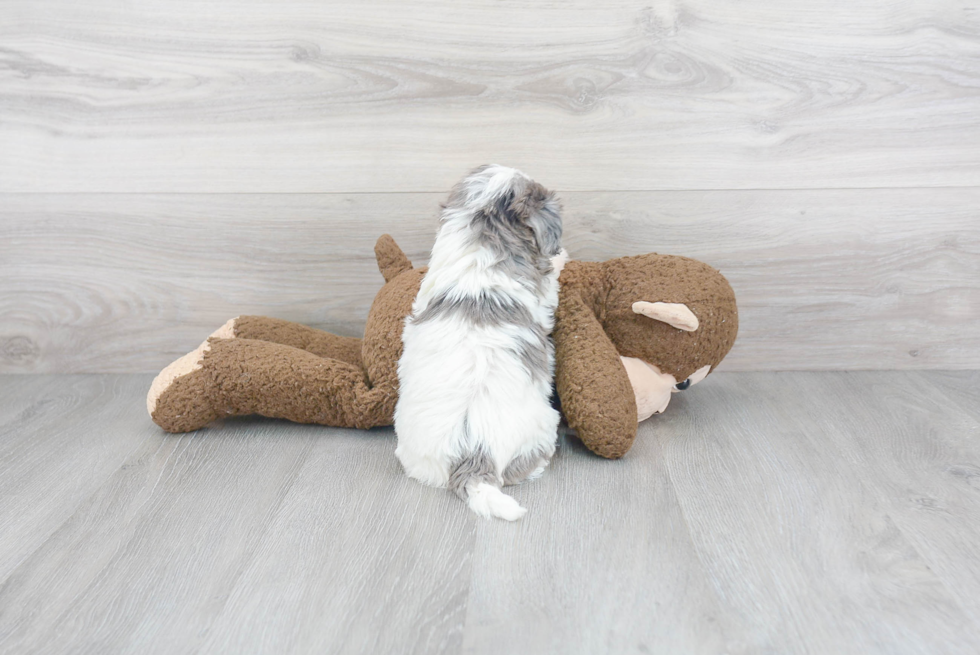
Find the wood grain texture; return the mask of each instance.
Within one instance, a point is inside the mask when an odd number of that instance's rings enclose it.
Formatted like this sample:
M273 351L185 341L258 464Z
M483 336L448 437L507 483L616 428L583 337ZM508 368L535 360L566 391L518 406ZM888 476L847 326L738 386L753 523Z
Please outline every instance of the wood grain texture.
M443 191L473 165L493 161L515 165L558 188L571 190L975 186L980 182L980 16L971 0L860 0L712 3L701 0L635 0L528 3L497 0L345 3L290 0L271 5L223 0L123 4L106 0L78 3L45 0L5 3L0 23L0 81L0 191L253 192Z
M6 610L0 618L0 645L9 652L193 652L225 601L228 593L269 526L269 522L311 444L310 438L294 438L277 430L267 439L261 427L244 432L174 438L153 430L155 438L146 443L35 552L3 584ZM127 405L131 423L140 422L138 401ZM48 621L37 621L38 616L50 617Z
M662 421L664 456L699 557L731 611L753 639L747 652L837 652L972 653L980 641L978 625L907 529L921 529L894 516L892 503L911 480L907 473L895 478L884 496L878 493L876 463L859 457L870 444L890 444L928 451L935 447L932 431L922 424L911 429L899 445L893 425L909 423L911 408L895 407L886 415L824 400L827 392L849 379L849 374L754 373L723 377L682 397L685 406L669 408ZM875 404L880 391L902 385L902 378L920 374L865 374L876 385L850 390L857 402ZM980 560L958 551L960 567L974 571L980 568ZM947 406L952 423L963 420L959 412ZM933 475L931 481L944 488L954 486ZM965 526L955 531L962 537L974 530ZM980 507L974 507L968 514L980 518Z
M858 465L869 489L874 491L897 525L973 620L980 621L980 565L964 566L962 556L973 557L980 539L980 388L977 382L979 376L975 373L897 372L885 379L863 371L829 378L823 386L807 386L812 402L800 407L802 420L821 427L831 448L847 448L848 457ZM805 383L798 378L788 377L785 395L797 395ZM833 406L837 411L824 411Z
M980 421L980 405L977 401L977 391L980 387L980 372L973 370L965 370L963 371L931 371L924 374L925 383L933 387L947 399L952 401L961 409Z
M976 554L980 508L975 482L980 394L979 373L889 372L843 373L720 373L676 397L666 413L642 424L635 448L621 461L600 460L567 435L544 478L510 490L530 511L520 523L483 521L445 490L425 488L405 478L394 457L392 430L340 430L250 418L229 420L194 435L168 436L150 424L141 402L148 375L0 376L0 488L0 651L14 653L468 653L848 653L875 654L974 653L980 640L980 557ZM22 528L35 520L44 530Z
M0 220L0 269L7 284L0 293L1 354L4 370L153 371L186 352L231 317L243 314L263 314L319 326L341 334L360 336L372 299L383 282L372 251L377 237L387 231L395 235L412 258L426 257L435 232L438 203L435 197L238 195L144 196L83 194L44 196L6 196L7 211Z
M137 448L126 461L114 460L115 474L95 481L96 492L82 492L79 497L49 496L38 485L55 473L78 488L86 483L89 469L64 470L74 452L52 453L58 438L40 418L27 427L34 441L5 458L1 478L7 484L11 467L46 456L47 467L21 488L22 503L43 501L64 510L61 526L39 547L21 531L4 531L0 544L4 562L31 545L37 550L0 572L0 648L3 652L154 653L234 652L396 652L390 646L409 638L420 653L459 652L474 520L450 494L424 489L402 475L394 458L391 431L328 430L268 420L232 420L215 429L184 436L166 435L150 424L141 403L129 390L145 391L149 377L84 377L73 385L101 389L107 379L118 392L88 404L89 412L124 415L128 426L106 423L115 438ZM102 432L102 426L85 423L79 443ZM7 525L20 508L4 504L0 519ZM150 439L134 440L136 430L153 433ZM14 386L18 378L5 377L2 385Z
M189 350L230 317L241 314L267 314L357 337L382 279L373 257L373 242L384 232L392 233L417 265L425 264L433 240L441 194L202 195L82 194L0 194L0 279L0 370L10 372L154 372ZM696 257L722 270L735 288L741 314L739 339L723 366L730 370L815 369L966 368L980 366L980 216L980 189L907 189L899 190L700 191L609 193L563 192L566 246L575 259L597 260L655 251Z
M420 654L460 653L477 518L448 490L424 487L406 477L394 456L395 440L391 428L366 431L312 428L319 436L308 461L294 483L251 566L243 573L223 610L210 629L202 651L232 653L415 653Z
M463 652L472 655L487 653L710 653L741 652L748 639L738 618L732 615L697 556L676 492L665 467L656 423L646 422L630 455L620 460L601 462L572 436L561 440L559 451L543 478L510 490L529 511L515 527L488 522L478 523Z
M152 434L160 431L143 421L134 421L134 409L145 395L146 386L132 383L134 378L19 376L0 380L0 462L0 541L0 580L4 579L76 512L80 504L103 485Z

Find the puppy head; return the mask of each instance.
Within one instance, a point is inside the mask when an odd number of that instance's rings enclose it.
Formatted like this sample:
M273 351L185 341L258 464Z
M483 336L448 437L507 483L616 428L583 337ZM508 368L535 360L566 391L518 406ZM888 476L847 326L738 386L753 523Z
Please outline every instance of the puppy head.
M485 165L476 169L455 186L443 208L443 222L453 221L470 226L477 235L501 250L513 253L519 250L531 250L534 254L550 258L560 253L562 231L561 206L554 194L518 170L498 165Z

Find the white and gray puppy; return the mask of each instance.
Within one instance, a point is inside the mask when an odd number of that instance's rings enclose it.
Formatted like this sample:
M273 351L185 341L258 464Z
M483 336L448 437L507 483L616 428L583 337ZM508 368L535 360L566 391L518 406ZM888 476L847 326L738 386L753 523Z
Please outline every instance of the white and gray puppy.
M555 451L559 414L550 404L555 350L549 337L558 300L558 275L564 262L560 205L551 193L518 170L492 164L475 170L453 189L443 211L430 262L403 333L404 350L398 364L399 394L394 420L398 442L396 454L408 475L425 484L452 489L478 514L516 520L527 511L502 491L500 486L539 476Z

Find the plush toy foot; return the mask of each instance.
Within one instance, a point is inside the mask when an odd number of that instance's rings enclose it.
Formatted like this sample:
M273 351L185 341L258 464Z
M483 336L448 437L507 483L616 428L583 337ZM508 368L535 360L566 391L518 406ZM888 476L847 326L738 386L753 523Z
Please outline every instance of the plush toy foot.
M147 409L153 421L168 432L187 432L199 429L220 416L205 392L207 377L202 368L202 362L205 355L211 349L210 338L229 339L235 338L235 326L236 318L230 320L215 332L196 349L170 364L154 380L147 395Z

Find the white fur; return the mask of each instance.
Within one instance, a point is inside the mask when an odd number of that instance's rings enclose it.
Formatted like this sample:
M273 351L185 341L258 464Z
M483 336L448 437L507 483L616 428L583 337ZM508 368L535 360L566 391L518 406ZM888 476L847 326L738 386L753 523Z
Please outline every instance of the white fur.
M468 506L476 513L485 518L496 517L511 521L519 519L525 515L527 510L523 507L512 497L502 492L498 487L485 483L479 483L469 491Z
M516 520L527 511L499 488L503 471L516 456L537 449L553 454L559 415L550 405L553 356L549 353L549 380L534 380L514 350L522 331L530 333L529 328L514 326L475 326L462 315L446 314L416 325L408 318L403 334L404 350L398 366L400 391L394 419L398 442L396 454L409 476L431 486L446 487L454 464L478 446L492 456L499 485L468 483L468 506L478 514ZM550 334L558 299L557 269L547 278L541 296L493 266L496 262L493 251L473 244L468 211L507 190L519 171L497 166L484 169L481 184L465 207L445 209L426 275L413 305L413 316L423 311L432 300L447 292L454 296L477 295L481 289L492 288L528 309L535 321Z

